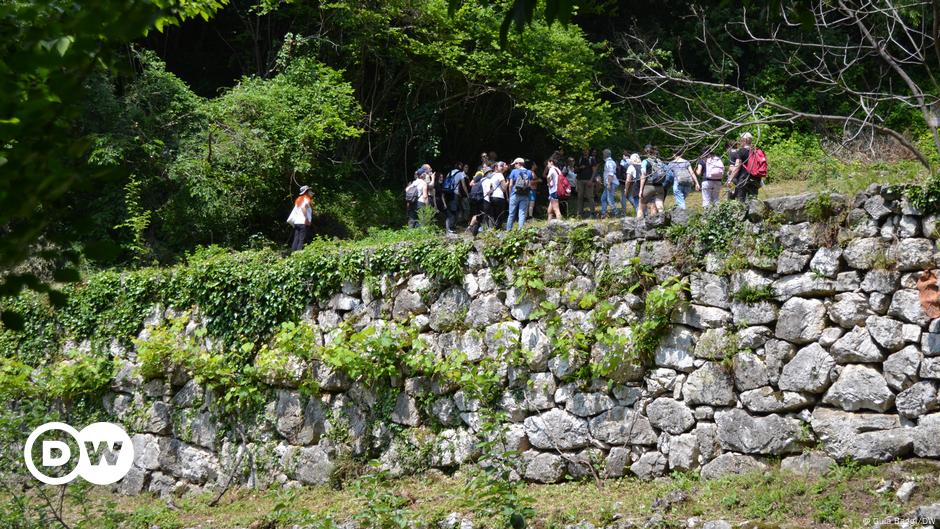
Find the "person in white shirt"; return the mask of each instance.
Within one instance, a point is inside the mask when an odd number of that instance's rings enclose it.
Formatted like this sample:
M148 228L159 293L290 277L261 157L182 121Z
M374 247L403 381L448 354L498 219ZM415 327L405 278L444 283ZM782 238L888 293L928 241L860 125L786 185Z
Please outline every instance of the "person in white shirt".
M294 230L291 246L291 251L294 252L302 249L306 241L307 231L312 222L313 209L312 204L312 191L309 186L301 186L298 197L295 200L293 210L286 221L293 226Z
M617 164L612 160L610 149L603 149L604 164L603 177L603 191L601 197L601 214L602 218L607 218L608 207L613 212L615 201L615 191L619 184L616 175Z
M429 199L429 186L425 176L430 170L430 166L425 164L415 172L414 179L406 188L406 195L408 222L409 227L413 228L418 226L418 210L428 205Z
M507 164L503 162L497 162L491 175L485 180L483 189L486 211L489 222L498 226L506 209L506 190L507 184L503 173L507 169Z
M548 168L547 175L549 198L549 202L547 219L551 221L553 217L559 220L563 220L560 211L558 194L557 196L559 179L561 171L553 158L549 158L546 162Z

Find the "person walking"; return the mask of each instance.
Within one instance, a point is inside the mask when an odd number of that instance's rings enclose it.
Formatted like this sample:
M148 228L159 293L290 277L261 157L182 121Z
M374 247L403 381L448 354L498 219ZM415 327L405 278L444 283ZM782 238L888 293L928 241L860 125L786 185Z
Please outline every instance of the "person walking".
M293 226L293 233L291 245L291 253L301 250L305 246L308 229L312 222L313 209L312 204L312 191L309 186L304 185L300 188L299 193L294 202L294 206L287 220L287 222Z
M418 218L418 210L428 205L429 195L428 183L425 177L427 171L423 165L419 170L415 172L413 181L407 187L405 192L407 207L408 224L410 228L414 228L419 225Z
M641 160L639 154L633 153L628 158L625 152L624 159L627 165L625 169L626 175L622 198L623 202L629 201L633 206L635 211L639 212L639 184L641 173ZM626 217L626 207L623 203L624 217Z
M539 185L544 178L539 177L538 169L539 169L536 163L530 160L526 160L525 167L530 171L532 178L530 183L529 198L528 211L527 218L534 218L536 199Z
M673 191L675 198L676 208L681 209L686 209L686 198L691 192L693 185L696 190L700 192L701 188L694 171L691 166L690 162L682 157L681 152L677 152L674 157L671 166L674 175L673 186Z
M442 185L442 201L446 215L445 228L448 233L454 234L460 205L460 200L458 193L460 185L464 178L463 163L458 161L443 180Z
M550 158L545 162L548 169L547 177L549 197L547 220L551 221L553 217L558 220L562 220L559 204L558 189L559 179L561 175L561 170L556 164L554 158Z
M595 208L593 176L597 164L596 159L592 156L588 147L585 147L576 165L577 176L576 183L576 192L577 194L575 215L580 218L584 218L584 201L589 200L592 215Z
M604 163L602 178L603 191L601 197L601 217L605 219L608 218L608 208L612 214L615 204L615 196L618 185L617 172L617 165L612 158L610 149L604 149L602 152Z
M503 162L496 162L494 170L489 175L483 182L483 188L485 204L484 209L489 227L498 226L506 207L506 181L503 173L507 165Z
M709 151L707 151L702 157L697 165L696 170L697 175L701 183L703 207L705 210L717 204L719 200L719 195L724 177L724 165L720 157Z
M732 198L745 202L751 198L757 196L760 185L760 181L748 172L746 167L752 150L753 137L750 132L746 132L740 136L740 147L732 153L729 159L728 183L733 187Z
M664 211L663 203L665 198L665 191L664 187L667 171L665 165L658 157L658 151L653 145L647 145L644 150L647 157L641 164L641 172L639 192L641 206L638 210L637 217L655 215Z
M520 229L523 228L528 210L529 202L529 196L531 189L531 183L534 178L531 171L524 167L525 163L524 158L518 157L512 161L512 170L509 175L508 182L509 201L508 212L508 218L506 224L506 230L508 231L512 229L515 219L518 218L518 225Z

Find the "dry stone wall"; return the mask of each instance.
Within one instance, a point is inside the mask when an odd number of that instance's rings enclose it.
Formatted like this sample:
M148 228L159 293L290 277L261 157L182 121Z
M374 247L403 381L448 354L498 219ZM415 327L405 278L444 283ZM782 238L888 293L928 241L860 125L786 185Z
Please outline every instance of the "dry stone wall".
M835 209L844 212L845 223L827 240L806 213L811 194L751 203L747 218L749 229L771 230L782 247L777 258L749 256L747 264L732 271L711 255L693 271L683 272L676 257L682 250L664 236L669 225L687 222L685 215L593 225L592 258L583 263L568 254L542 271L563 288L547 288L543 296L558 303L563 326L590 328L593 314L569 294L593 292L605 271L618 270L636 256L661 279L680 274L688 283L687 299L676 308L651 365L613 380L576 378L580 365L553 346L535 300L520 289L500 285L479 249L471 252L463 285L439 289L425 275L383 280L379 289L348 283L329 300L309 308L304 319L326 343L344 320L359 328L393 320L411 320L441 358L461 350L470 361L497 356L514 346L530 353L523 365L503 366L499 373L505 388L497 406L504 414L502 446L519 452L519 477L545 483L592 475L654 477L675 470L700 472L705 478L763 468L771 458L783 458L783 466L797 470L829 465L833 459L876 462L908 457L940 458L940 319L929 318L917 282L938 264L936 218L919 214L891 189L872 188L856 197L832 197ZM423 377L391 379L393 399L379 400L377 389L319 363L292 362L295 376L273 381L270 402L261 416L232 421L220 416L212 394L186 377L144 381L136 374L134 351L129 351L106 399L107 410L135 431L136 462L132 473L119 484L122 491L169 493L221 486L229 481L255 487L326 483L341 470L343 459L373 453L391 473L427 468L452 469L475 462L481 455L478 445L486 417L480 404L458 387ZM627 321L635 321L643 300L624 292L607 299ZM550 249L574 227L557 221L542 229L536 243ZM319 394L309 395L295 386L304 373L318 380ZM736 293L747 289L766 293L760 300L740 301ZM593 356L605 354L596 344Z

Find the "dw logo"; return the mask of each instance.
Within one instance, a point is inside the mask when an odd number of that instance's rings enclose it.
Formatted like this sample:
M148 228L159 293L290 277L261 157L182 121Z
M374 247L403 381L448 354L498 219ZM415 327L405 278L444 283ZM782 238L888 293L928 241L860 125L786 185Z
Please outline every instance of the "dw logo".
M79 431L67 424L59 422L50 422L42 425L33 431L29 436L24 447L24 460L29 471L38 480L46 484L54 485L65 484L80 476L90 483L101 485L111 484L120 480L130 471L134 458L134 447L129 437L123 428L112 423L100 422L91 424ZM60 439L44 439L41 444L41 466L50 469L60 469L72 461L72 446L77 446L78 454L78 462L72 470L60 476L50 476L40 471L33 460L33 448L39 437L53 431L66 432L74 441L74 445Z

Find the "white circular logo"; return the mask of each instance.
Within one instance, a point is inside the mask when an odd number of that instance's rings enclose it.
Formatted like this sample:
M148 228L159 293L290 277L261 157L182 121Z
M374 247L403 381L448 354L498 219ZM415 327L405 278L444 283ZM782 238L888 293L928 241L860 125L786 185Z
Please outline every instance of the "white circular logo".
M58 422L50 422L40 426L30 434L24 446L24 460L28 470L36 479L46 484L57 485L70 482L78 476L93 484L104 485L117 482L129 472L134 460L134 448L130 438L123 428L112 423L100 422L89 425L79 431L66 423ZM73 470L62 476L50 476L39 470L33 460L33 448L40 435L54 430L59 430L71 436L78 448L78 462ZM61 440L43 440L41 446L41 466L47 468L60 468L72 460L72 454L69 444Z

